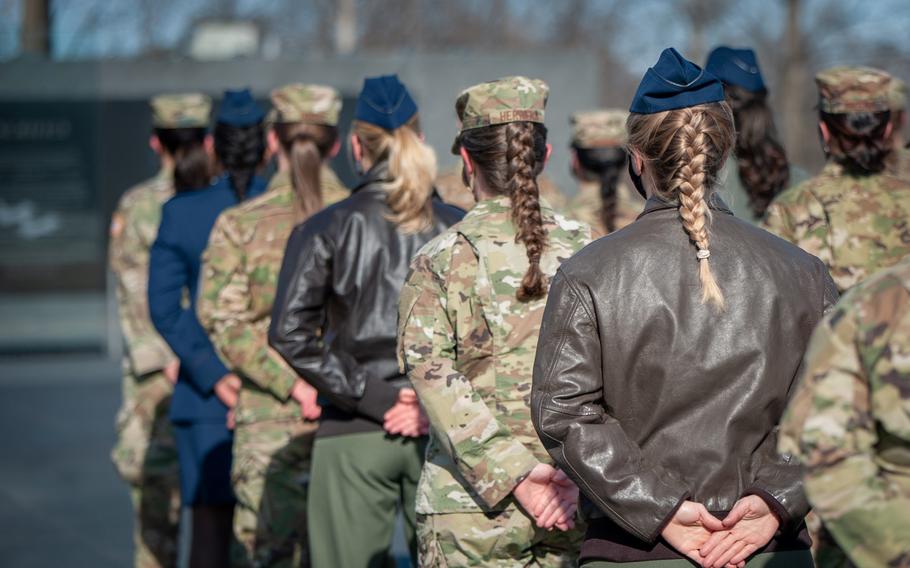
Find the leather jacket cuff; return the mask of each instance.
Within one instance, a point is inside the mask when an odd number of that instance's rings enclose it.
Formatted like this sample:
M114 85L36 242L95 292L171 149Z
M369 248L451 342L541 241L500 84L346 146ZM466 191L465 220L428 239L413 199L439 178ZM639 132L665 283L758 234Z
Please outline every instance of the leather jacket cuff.
M762 499L769 507L774 514L778 517L780 524L779 531L786 532L794 526L793 520L790 514L780 501L767 491L761 488L752 486L744 492L743 496L748 496L753 495ZM800 522L802 519L798 519Z

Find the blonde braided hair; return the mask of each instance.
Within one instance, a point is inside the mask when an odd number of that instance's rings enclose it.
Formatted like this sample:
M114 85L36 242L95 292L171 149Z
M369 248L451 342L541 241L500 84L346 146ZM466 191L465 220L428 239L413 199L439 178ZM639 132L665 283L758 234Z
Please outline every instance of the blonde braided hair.
M699 264L699 275L702 286L702 303L711 303L719 309L724 309L724 296L709 266L710 244L709 225L712 217L707 203L715 188L717 174L722 167L735 141L732 112L726 102L717 102L652 114L631 114L627 122L629 134L629 147L638 152L647 164L645 171L660 197L666 200L679 202L679 214L684 228L697 249L696 258Z

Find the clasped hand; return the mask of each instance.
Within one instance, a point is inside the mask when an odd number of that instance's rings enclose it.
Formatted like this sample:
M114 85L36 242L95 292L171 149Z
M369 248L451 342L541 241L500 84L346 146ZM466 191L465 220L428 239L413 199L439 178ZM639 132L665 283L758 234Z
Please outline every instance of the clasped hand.
M513 489L513 495L523 509L533 517L538 527L551 531L554 527L565 532L575 527L574 519L577 508L579 493L577 486L561 471L547 464L539 463L531 471L526 478Z
M399 391L397 402L384 415L384 428L389 434L410 437L419 437L427 434L429 430L429 421L419 402L416 392L410 388L404 388Z
M684 502L661 534L665 541L678 551L705 568L741 568L745 565L746 559L769 542L776 532L780 524L777 517L760 497L752 495L741 498L726 517L721 520L710 514L702 504L689 501Z

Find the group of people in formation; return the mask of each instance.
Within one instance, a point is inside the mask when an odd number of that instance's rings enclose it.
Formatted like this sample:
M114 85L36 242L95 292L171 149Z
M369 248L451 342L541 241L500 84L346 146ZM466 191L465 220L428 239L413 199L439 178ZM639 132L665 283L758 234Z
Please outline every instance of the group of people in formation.
M174 567L181 507L192 508L190 566L378 567L387 565L396 520L401 517L413 564L424 566L812 566L812 532L820 565L907 566L910 552L910 267L910 165L901 135L906 99L902 82L875 68L841 67L818 73L818 126L827 164L814 178L791 167L775 132L767 91L752 50L721 47L712 52L704 69L668 48L643 76L628 111L604 110L574 114L570 164L581 188L567 205L542 173L552 152L544 119L550 88L540 79L514 76L470 86L454 98L456 172L437 173L436 154L423 140L418 105L396 75L366 78L347 133L339 132L341 97L328 85L292 84L273 90L268 113L245 91L227 91L210 127L211 99L201 94L162 95L151 100L154 129L148 143L161 160L160 173L124 194L111 224L111 254L126 341L124 397L113 460L133 491L137 567ZM349 191L327 165L345 147L360 181ZM268 182L260 176L269 162L277 171Z

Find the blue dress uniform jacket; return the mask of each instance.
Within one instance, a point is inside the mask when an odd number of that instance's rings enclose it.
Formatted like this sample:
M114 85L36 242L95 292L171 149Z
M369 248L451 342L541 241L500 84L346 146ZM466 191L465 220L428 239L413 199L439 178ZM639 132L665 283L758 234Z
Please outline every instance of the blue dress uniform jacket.
M148 292L150 313L153 324L180 360L180 371L171 406L171 417L174 422L225 421L226 408L213 393L214 384L229 371L221 361L196 315L196 304L202 254L207 245L210 232L220 212L238 203L227 176L223 176L207 188L177 194L163 206L161 223L156 240L151 250ZM266 182L255 176L247 192L247 198L264 193ZM184 289L189 292L189 306L183 305Z

